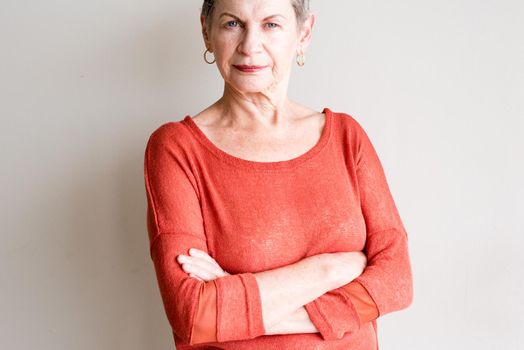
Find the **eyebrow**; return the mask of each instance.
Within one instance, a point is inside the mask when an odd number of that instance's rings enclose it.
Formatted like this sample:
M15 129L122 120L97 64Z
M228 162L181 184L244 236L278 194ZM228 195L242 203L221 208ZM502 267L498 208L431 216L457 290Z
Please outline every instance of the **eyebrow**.
M239 17L227 12L223 12L219 17L220 18L224 16L229 16L234 18L238 20L240 20L240 18ZM279 17L283 17L281 18L286 19L286 17L282 15L278 14L274 14L269 16L263 19L264 21L272 18Z

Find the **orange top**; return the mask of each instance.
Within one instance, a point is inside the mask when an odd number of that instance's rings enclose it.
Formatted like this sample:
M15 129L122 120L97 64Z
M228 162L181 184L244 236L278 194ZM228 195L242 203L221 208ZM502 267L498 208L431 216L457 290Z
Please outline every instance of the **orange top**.
M412 278L408 250L407 234L392 197L378 155L361 125L350 115L325 108L326 122L320 138L315 146L300 156L286 161L268 162L251 161L233 156L216 147L187 115L182 121L165 123L151 134L145 152L144 171L147 200L147 223L150 245L150 252L166 314L172 328L176 349L195 349L205 340L204 348L239 349L295 348L376 350L377 346L377 332L376 315L382 315L408 307L412 300ZM332 290L303 306L319 332L278 335L265 335L260 295L254 273L292 264L308 256L341 251L364 251L368 259L367 267L359 277L349 284ZM231 274L206 283L190 277L175 259L180 254L188 255L190 247L206 251L225 270Z

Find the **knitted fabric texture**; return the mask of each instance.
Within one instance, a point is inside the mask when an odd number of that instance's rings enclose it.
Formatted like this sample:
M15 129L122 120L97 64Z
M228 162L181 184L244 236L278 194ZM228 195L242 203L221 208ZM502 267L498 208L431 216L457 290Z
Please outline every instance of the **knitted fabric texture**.
M254 274L294 263L308 256L345 251L365 251L369 264L355 281L365 288L381 316L407 307L412 303L413 293L407 234L391 194L382 165L368 136L360 124L350 115L325 108L326 122L320 138L316 145L305 153L290 160L271 162L257 162L239 158L222 151L211 142L187 115L182 121L164 123L151 134L145 151L144 172L147 201L147 224L150 246L150 255L154 265L160 293L177 349L336 349L377 350L377 321L361 322L346 285L328 292L304 306L320 333L265 335L259 289ZM194 324L205 283L189 276L175 260L179 254L187 255L190 248L204 250L230 275L213 280L216 296L216 341L198 345L193 341Z

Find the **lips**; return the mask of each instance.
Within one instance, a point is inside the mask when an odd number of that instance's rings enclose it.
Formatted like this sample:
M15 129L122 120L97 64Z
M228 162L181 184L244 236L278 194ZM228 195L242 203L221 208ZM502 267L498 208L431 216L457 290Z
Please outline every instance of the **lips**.
M267 67L268 66L250 65L233 65L235 68L243 72L256 72L261 70Z

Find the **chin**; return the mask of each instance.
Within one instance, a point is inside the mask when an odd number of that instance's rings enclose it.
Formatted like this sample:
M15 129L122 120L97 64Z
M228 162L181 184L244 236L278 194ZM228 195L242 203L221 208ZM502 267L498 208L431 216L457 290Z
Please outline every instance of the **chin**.
M237 78L230 82L230 85L235 89L241 92L250 93L254 93L259 92L266 91L271 88L274 84L274 80L268 81L260 78L256 79L242 79L240 82Z

